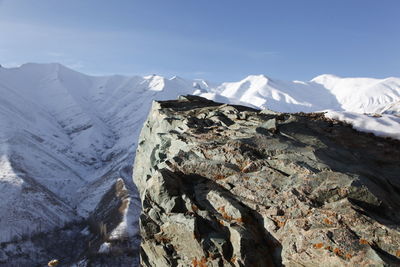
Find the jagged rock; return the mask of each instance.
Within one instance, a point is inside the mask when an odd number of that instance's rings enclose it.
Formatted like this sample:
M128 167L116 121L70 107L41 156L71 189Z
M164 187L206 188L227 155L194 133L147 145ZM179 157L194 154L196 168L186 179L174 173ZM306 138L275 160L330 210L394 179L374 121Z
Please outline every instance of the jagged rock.
M321 114L288 114L254 110L246 107L219 104L199 97L186 96L174 101L154 102L148 118L142 130L135 160L134 179L140 193L143 208L140 220L142 241L141 250L141 265L146 266L384 266L398 266L400 262L400 142L354 131L350 126L340 122L327 119Z

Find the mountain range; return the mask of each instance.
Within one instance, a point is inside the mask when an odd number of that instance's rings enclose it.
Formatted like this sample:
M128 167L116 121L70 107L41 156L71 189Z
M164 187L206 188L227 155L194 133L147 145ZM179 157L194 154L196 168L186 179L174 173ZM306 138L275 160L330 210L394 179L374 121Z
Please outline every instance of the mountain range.
M400 138L400 78L373 79L369 78L342 78L332 75L321 75L307 82L297 81L290 82L272 79L264 75L249 76L240 81L215 84L205 80L189 80L178 77L167 78L155 75L145 76L89 76L70 69L60 64L39 64L29 63L16 68L0 68L0 243L16 240L27 234L49 231L73 221L80 221L91 216L105 200L104 196L118 181L122 181L129 194L128 205L123 209L124 216L115 228L115 236L134 236L138 234L137 221L140 211L140 202L132 181L132 169L139 134L153 100L175 99L179 95L193 94L217 101L237 104L283 112L308 112L327 111L326 116L347 121L358 129L389 137Z

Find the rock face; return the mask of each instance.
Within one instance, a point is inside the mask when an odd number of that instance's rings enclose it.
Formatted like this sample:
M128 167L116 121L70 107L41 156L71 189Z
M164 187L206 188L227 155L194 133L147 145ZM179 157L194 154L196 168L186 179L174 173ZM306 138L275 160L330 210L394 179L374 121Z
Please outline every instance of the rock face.
M140 220L142 241L141 248L141 265L149 266L399 266L400 259L400 142L358 132L340 122L327 119L321 114L285 114L217 103L199 97L185 96L176 101L154 102L147 121L142 130L137 151L133 178L140 193L143 208Z

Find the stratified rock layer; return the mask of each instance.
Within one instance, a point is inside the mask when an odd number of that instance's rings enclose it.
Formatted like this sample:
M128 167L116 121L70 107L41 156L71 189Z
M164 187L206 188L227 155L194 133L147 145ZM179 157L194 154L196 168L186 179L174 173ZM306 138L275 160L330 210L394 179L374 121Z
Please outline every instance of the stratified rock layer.
M141 249L141 262L143 266L369 266L395 266L400 264L400 142L379 138L353 130L349 125L327 119L321 114L287 114L255 110L240 106L226 105L187 95L176 101L154 102L152 109L141 133L135 163L134 180L139 190L143 207L140 223L142 240Z

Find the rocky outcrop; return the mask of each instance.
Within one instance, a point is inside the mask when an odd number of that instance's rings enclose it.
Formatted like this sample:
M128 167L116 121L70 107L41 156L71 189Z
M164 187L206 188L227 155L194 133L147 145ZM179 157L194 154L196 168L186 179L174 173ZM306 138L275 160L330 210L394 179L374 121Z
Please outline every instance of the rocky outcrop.
M146 266L386 266L398 266L400 262L400 145L398 141L380 138L353 130L349 125L325 118L322 114L288 114L254 110L246 107L216 103L199 97L185 96L176 101L154 102L147 121L142 130L135 160L134 179L140 193L143 208L140 220L142 241L141 248L141 265Z

